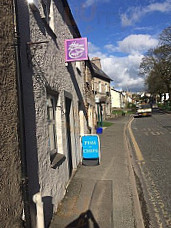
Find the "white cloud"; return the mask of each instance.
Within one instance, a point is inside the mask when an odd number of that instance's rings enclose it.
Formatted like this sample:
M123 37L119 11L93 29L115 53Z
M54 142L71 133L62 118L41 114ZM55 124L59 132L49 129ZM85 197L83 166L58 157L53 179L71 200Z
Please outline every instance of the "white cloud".
M171 10L171 1L169 0L166 1L162 3L153 3L147 6L148 7L143 10L146 12L146 13L156 11L163 12L161 13L170 12Z
M149 26L147 27L135 27L134 30L141 31L145 30L143 31L152 30L153 30L153 27Z
M113 80L114 85L116 88L129 89L135 91L140 91L144 86L144 79L139 76L139 66L144 56L143 53L151 48L157 46L158 41L151 36L147 34L146 35L142 34L131 34L121 41L119 41L117 46L111 44L105 45L107 52L103 53L100 49L93 44L89 42L89 54L90 58L95 57L99 57L101 60L102 67L105 73L110 76ZM111 54L113 52L121 52L128 55L123 57L119 57Z
M117 88L124 89L128 89L134 91L139 91L143 89L144 85L144 79L138 76L138 72L140 63L142 59L144 56L140 54L131 54L125 57L117 57L113 55L110 55L106 53L102 53L98 47L95 47L95 45L91 44L93 47L89 49L89 54L90 58L95 57L99 57L101 60L102 68L105 73L113 79L113 83L116 89Z
M141 90L144 86L144 79L138 76L139 66L141 61L143 57L143 55L130 55L126 57L122 57L110 56L106 58L102 59L101 60L102 66L105 73L111 77L114 81L114 86L118 88L134 90L135 91Z
M105 47L108 51L113 52L119 51L119 52L135 54L133 53L142 53L148 50L148 49L156 47L158 43L158 40L153 38L149 35L140 34L136 35L137 34L133 34L131 35L130 35L121 41L118 42L118 46L117 47L111 44L105 45Z
M126 13L122 14L121 15L121 22L123 26L129 26L134 24L139 21L142 17L151 12L153 12L157 11L163 13L171 12L171 0L167 0L162 3L152 3L148 5L145 7L132 7L128 9Z
M100 50L101 49L90 42L88 42L88 47L90 52L92 53L96 52Z
M108 2L111 0L86 0L84 4L83 3L83 7L85 7L85 8L90 6L98 2L101 2L99 3L104 2Z
M121 24L124 26L129 26L133 24L138 21L139 21L139 20L143 15L143 13L140 8L129 8L127 11L127 13L121 14Z
M100 57L98 58L102 59L107 57L107 55L102 53L100 50L101 49L90 42L88 42L88 46L89 56L90 58L95 57Z
M119 51L119 47L117 47L112 44L108 44L104 46L109 52L115 52Z
M134 34L127 37L123 40L118 42L119 48L119 49L121 52L132 53L141 53L151 48L153 48L157 46L158 42L158 40L153 38L149 35L137 34L139 35L137 35Z

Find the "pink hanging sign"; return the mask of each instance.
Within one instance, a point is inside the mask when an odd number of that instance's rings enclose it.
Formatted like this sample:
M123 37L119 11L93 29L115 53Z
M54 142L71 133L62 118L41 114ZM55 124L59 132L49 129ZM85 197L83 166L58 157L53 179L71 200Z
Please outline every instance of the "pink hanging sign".
M87 38L77 38L75 39L69 39L65 40L65 60L66 62L77 61L88 60L88 57Z

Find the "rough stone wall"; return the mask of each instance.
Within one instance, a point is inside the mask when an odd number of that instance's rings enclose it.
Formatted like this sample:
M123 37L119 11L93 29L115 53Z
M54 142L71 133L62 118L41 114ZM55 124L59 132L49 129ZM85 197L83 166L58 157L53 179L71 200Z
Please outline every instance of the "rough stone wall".
M101 94L106 95L106 89L105 84L107 84L108 90L109 92L110 90L110 83L109 82L96 77L94 77L94 83L97 89L96 91L99 93L99 82L101 82Z
M87 111L88 109L90 110L89 115L89 123L91 118L92 120L90 124L92 129L91 128L91 133L95 133L96 124L97 122L96 118L95 103L95 97L93 89L93 77L90 67L90 65L87 61L85 69L85 85L84 85L86 105L87 107ZM92 116L90 119L90 115Z
M101 78L94 77L94 91L96 91L96 97L102 98L100 97L105 97L106 99L105 103L102 105L103 109L103 116L104 120L111 115L111 103L110 86L110 82L109 82L105 80L99 79ZM99 92L99 82L101 82L101 92ZM106 90L106 86L105 86L107 83L108 92L109 92L107 96Z
M16 228L21 227L22 201L21 193L20 189L21 179L20 180L21 175L20 158L18 140L18 134L17 129L18 119L17 115L18 107L17 100L16 77L15 54L14 45L14 35L13 12L13 6L11 0L1 0L0 3L0 70L0 219L1 223L0 226L4 228Z
M89 64L87 62L86 66L85 75L85 94L87 102L91 104L93 106L95 105L95 101L93 91L93 85L92 87L93 80L93 76L91 72Z

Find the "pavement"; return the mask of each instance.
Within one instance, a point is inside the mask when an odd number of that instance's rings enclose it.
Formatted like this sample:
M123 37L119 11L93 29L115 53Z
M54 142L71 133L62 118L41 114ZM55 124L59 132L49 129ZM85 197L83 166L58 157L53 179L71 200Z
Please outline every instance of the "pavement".
M50 228L126 228L144 228L136 187L134 174L131 166L129 150L126 141L126 126L130 118L126 116L117 118L109 121L114 123L113 125L105 129L100 137L101 145L101 164L96 166L88 166L80 165L70 183L65 196L58 208L57 212L53 217Z

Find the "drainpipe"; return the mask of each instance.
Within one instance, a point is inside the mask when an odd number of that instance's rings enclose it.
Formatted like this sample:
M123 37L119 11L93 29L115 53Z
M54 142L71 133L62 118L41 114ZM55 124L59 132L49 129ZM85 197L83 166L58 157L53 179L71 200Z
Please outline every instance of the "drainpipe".
M30 206L29 202L28 183L27 167L26 152L26 141L25 132L24 111L23 90L22 74L21 71L21 66L20 45L19 29L18 20L18 7L17 0L13 0L14 29L14 38L15 36L14 44L15 48L16 66L16 73L17 85L18 101L18 105L19 125L19 142L21 161L21 166L22 186L22 190L24 205L25 225L26 228L31 228Z
M38 193L36 193L33 197L33 201L36 205L37 216L36 217L36 228L44 228L44 219L43 204L41 194L39 191Z

